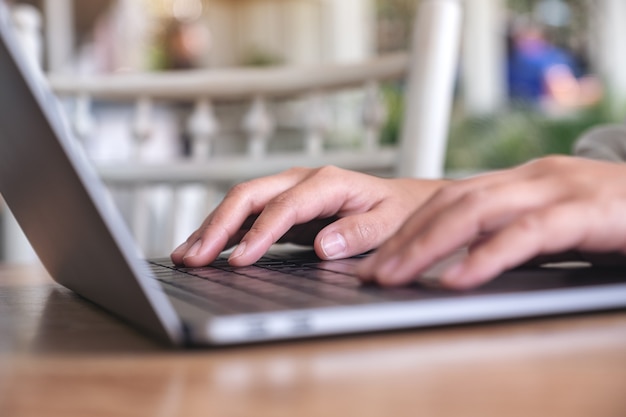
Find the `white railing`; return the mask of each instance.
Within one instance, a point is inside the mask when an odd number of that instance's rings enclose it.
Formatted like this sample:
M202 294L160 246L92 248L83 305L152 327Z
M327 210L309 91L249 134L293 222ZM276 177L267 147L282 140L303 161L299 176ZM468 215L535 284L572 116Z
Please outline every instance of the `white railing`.
M408 66L408 55L396 54L353 65L331 65L297 68L240 69L131 74L100 75L83 78L55 75L49 78L51 88L66 102L72 100L70 122L79 138L87 142L99 125L98 114L93 103L111 102L131 104L135 112L127 128L133 133L135 151L126 160L96 161L94 166L113 191L138 241L148 256L163 255L195 225L199 224L219 195L230 185L246 179L275 173L293 166L318 166L331 164L361 171L392 172L398 160L396 147L380 147L378 139L386 117L386 108L378 83L405 77ZM174 156L166 160L141 160L137 156L150 138L157 115L154 107L172 102L188 104L191 110L184 126L191 139L191 153L188 157ZM328 99L339 91L362 89L360 108L362 122L361 141L346 148L328 147L326 142L329 136ZM298 150L270 152L267 147L276 133L278 121L270 109L286 100L290 102L303 98L303 119L299 124L303 130L298 139L302 144ZM247 151L242 154L221 155L213 151L217 142L229 138L221 135L222 128L216 109L234 102L247 107L239 123L239 130L245 138ZM196 184L196 195L190 198L189 187ZM183 217L188 224L182 226L178 217Z
M98 101L133 102L135 107L134 118L130 127L138 147L149 137L152 124L151 120L153 107L159 103L175 101L191 104L193 109L186 123L186 129L191 138L191 158L187 160L166 161L167 170L163 170L159 163L143 164L99 164L98 168L107 182L123 182L127 178L150 182L180 182L201 181L232 182L270 173L296 164L307 165L335 164L361 170L390 169L395 163L395 151L390 149L380 150L377 139L385 121L385 104L378 87L381 81L404 78L408 67L407 54L396 54L353 65L330 65L300 68L236 69L134 74L99 75L82 78L73 76L50 76L50 85L59 96L75 100L71 122L79 138L88 139L97 123L91 102ZM324 104L324 99L335 92L365 87L361 108L363 125L361 145L345 150L324 151L328 121L322 116L329 111ZM295 97L304 98L303 151L285 158L285 154L269 155L268 144L275 132L276 118L270 111L271 104ZM212 152L216 141L220 140L220 123L214 108L223 103L249 101L249 108L240 123L240 130L246 135L247 147L246 159L236 156L215 158Z
M303 94L313 90L335 90L358 86L368 79L377 80L398 78L407 72L409 61L406 53L396 53L355 64L306 66L296 67L242 68L142 73L136 74L91 75L82 79L78 76L53 75L50 79L53 89L60 94L73 94L81 92L88 92L95 96L113 100L132 100L142 96L151 96L158 99L177 100L209 96L216 100L237 100L246 99L252 96L262 96L270 98L290 97Z

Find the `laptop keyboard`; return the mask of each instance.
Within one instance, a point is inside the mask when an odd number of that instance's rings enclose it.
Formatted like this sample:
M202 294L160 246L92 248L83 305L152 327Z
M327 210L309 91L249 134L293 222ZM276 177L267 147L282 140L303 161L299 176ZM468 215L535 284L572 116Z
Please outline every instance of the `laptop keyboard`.
M351 274L352 268L359 258L354 258L338 261L322 261L313 254L305 253L267 255L252 266L242 267L231 267L225 258L220 258L207 267L195 268L177 267L168 259L151 260L149 264L156 279L163 283L165 288L170 286L178 290L168 293L209 311L225 314L328 307L392 301L404 301L428 297L429 292L417 285L403 288L383 289L377 286L364 284Z

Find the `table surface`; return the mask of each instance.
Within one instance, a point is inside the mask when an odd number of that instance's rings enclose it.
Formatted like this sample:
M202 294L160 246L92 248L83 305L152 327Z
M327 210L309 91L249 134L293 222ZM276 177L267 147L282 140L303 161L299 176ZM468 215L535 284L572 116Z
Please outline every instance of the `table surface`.
M0 265L0 416L233 416L456 416L626 416L626 311L621 311L383 333L231 348L174 350L158 344L69 291L54 283L39 265L21 266Z

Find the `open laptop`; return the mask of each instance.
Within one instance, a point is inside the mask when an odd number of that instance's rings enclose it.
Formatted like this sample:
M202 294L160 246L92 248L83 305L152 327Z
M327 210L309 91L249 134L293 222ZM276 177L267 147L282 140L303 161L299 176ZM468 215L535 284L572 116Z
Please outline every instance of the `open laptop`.
M626 270L540 268L507 272L496 280L476 290L465 292L455 292L418 285L388 289L362 284L350 274L352 260L322 262L309 251L269 255L251 267L231 268L225 260L218 260L210 267L177 271L169 261L149 262L142 259L103 185L77 147L78 143L64 125L51 94L43 81L30 71L13 37L6 12L0 2L0 191L48 272L56 281L140 329L175 345L222 345L501 319L626 307Z

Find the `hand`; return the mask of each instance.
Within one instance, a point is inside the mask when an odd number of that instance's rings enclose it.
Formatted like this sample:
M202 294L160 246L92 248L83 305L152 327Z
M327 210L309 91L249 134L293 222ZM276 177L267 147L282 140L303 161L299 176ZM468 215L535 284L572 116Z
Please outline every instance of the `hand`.
M213 261L223 250L239 243L228 259L232 265L242 266L254 263L276 242L289 242L314 246L317 255L324 259L344 258L365 252L379 246L397 230L413 211L446 182L442 181L407 179L384 179L333 167L325 167L317 169L296 168L276 175L254 180L235 186L220 204L191 236L170 255L174 263L194 267L206 265Z
M541 255L551 255L573 250L585 259L600 253L616 255L609 260L626 264L626 165L560 156L554 156L537 160L516 168L459 181L442 188L412 215L396 235L380 247L378 251L360 264L357 271L364 280L375 280L383 284L391 285L407 283L438 261L462 247L470 246L468 257L443 272L441 282L446 286L459 289L477 286L507 270Z

